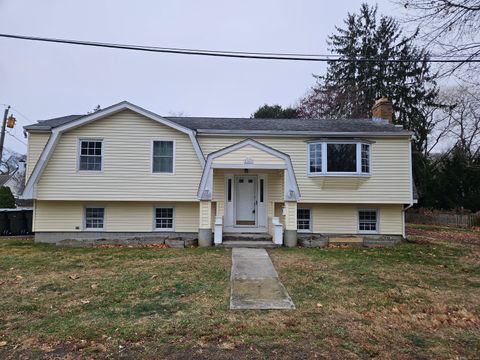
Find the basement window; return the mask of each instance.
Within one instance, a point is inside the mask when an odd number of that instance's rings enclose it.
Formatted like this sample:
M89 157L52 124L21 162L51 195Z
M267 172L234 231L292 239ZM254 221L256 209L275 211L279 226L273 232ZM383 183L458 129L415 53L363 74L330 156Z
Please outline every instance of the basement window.
M364 233L378 233L378 210L374 209L360 209L358 212L358 228L359 232Z
M297 230L300 232L311 232L311 210L307 208L298 208L297 211Z
M155 208L155 229L159 231L173 231L174 229L174 208L172 207L159 207Z
M327 176L328 175L340 176L345 175L370 175L371 149L371 144L364 142L347 141L328 141L312 142L308 144L308 175L312 176L319 175Z
M105 208L101 207L100 207L86 207L85 210L85 229L88 230L104 230Z

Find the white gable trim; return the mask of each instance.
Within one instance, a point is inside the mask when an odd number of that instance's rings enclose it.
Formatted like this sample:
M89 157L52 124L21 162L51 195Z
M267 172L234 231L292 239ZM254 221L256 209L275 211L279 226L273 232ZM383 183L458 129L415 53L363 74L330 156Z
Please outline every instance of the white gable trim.
M300 193L291 161L290 156L286 154L252 139L247 139L240 142L211 153L208 155L206 164L203 171L197 195L200 200L212 200L213 184L213 168L226 168L230 165L230 168L239 168L248 169L259 168L251 164L237 165L218 164L221 166L214 166L213 161L214 159L249 145L255 148L266 152L285 161L285 166L272 166L265 165L260 168L285 168L285 176L284 197L285 201L300 200Z
M22 194L22 198L29 199L36 198L36 186L48 162L52 155L61 135L65 132L106 117L127 109L144 116L157 122L177 130L188 135L190 139L202 167L205 167L205 159L196 136L196 132L192 130L162 117L152 112L131 103L124 101L101 110L92 114L87 115L69 123L57 127L52 129L52 133L48 141L39 158Z

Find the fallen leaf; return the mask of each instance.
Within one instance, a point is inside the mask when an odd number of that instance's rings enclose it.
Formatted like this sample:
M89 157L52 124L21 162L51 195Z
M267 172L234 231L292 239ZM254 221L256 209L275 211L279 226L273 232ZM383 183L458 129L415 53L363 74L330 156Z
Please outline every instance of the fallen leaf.
M94 289L96 289L98 286L98 284L94 283L92 285L91 283L91 288Z
M320 308L324 306L320 303L317 303L316 306Z
M159 276L157 275L153 275L152 274L151 279L155 279Z
M23 276L19 275L17 275L16 278L18 280L22 280L23 278Z
M82 299L81 302L83 304L89 304L90 302L90 300L86 299Z
M71 274L73 275L69 275L69 277L71 280L75 280L79 278L80 277L76 274Z
M0 347L3 347L7 345L7 342L5 341L0 341Z

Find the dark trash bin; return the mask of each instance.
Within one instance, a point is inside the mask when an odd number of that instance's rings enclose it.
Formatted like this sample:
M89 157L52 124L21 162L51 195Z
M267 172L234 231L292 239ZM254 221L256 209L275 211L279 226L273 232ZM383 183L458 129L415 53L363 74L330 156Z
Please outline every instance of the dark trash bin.
M8 217L7 212L1 211L0 214L0 235L9 235L10 233L10 228L9 221Z
M24 211L25 221L26 219L27 232L28 234L32 234L32 225L33 211L31 210L26 210Z
M8 218L10 226L11 235L24 235L28 232L26 220L23 211L10 211L8 214Z

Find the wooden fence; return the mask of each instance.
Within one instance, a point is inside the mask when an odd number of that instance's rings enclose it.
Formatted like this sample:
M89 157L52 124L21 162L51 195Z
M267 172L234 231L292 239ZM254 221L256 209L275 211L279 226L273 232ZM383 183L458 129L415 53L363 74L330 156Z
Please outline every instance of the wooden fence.
M409 223L428 224L441 225L461 227L467 227L480 226L480 213L472 214L459 214L447 212L433 211L426 212L410 211L406 211L406 222Z

